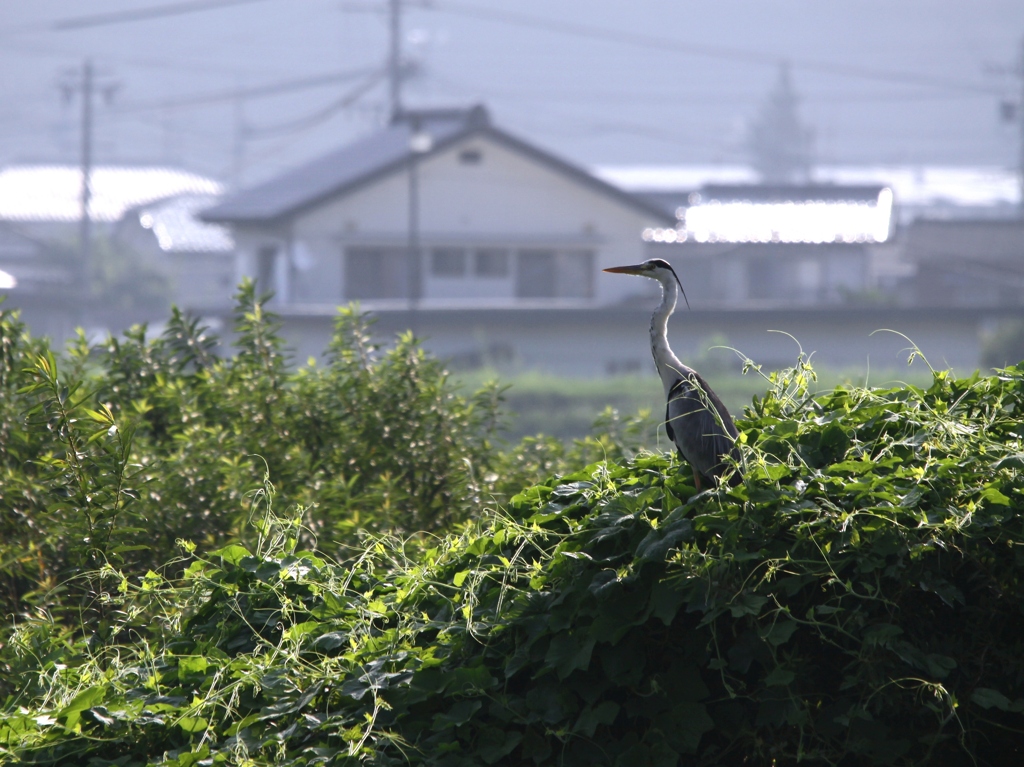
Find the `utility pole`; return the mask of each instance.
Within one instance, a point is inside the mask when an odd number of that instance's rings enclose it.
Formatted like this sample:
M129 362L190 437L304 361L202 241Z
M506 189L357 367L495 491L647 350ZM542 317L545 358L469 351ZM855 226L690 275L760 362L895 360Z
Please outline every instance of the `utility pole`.
M118 86L114 82L97 83L96 72L91 59L87 57L82 63L81 71L72 70L61 77L58 86L66 103L70 103L78 95L82 100L79 116L79 172L81 176L79 195L79 229L78 236L79 258L79 286L84 293L88 292L92 254L92 171L93 133L95 125L95 99L97 90L101 91L107 102L111 101Z
M244 171L245 157L246 126L245 117L245 104L239 87L239 91L233 98L233 115L234 129L231 174L231 183L235 190L241 188L242 179Z
M1020 88L1017 109L1017 121L1019 150L1018 165L1018 183L1020 196L1019 201L1019 216L1024 219L1024 40L1022 38L1018 64L1016 70Z
M411 114L409 122L409 143L408 206L407 289L408 294L410 318L410 328L415 334L416 330L417 309L423 293L423 273L421 238L421 197L419 165L421 156L429 152L433 147L433 140L430 134L424 130L417 115Z
M91 274L90 268L91 254L91 180L93 129L93 103L94 75L92 61L86 58L82 68L81 91L81 143L80 166L81 177L80 214L80 288L88 294Z
M407 286L410 317L410 329L415 333L417 303L420 298L420 208L418 154L415 140L419 130L419 120L414 116L410 124L408 186L408 212L407 216L408 232L407 263Z
M400 114L402 109L401 98L401 29L401 0L389 0L389 22L390 40L388 64L389 97L390 119L394 121Z
M1016 123L1017 131L1017 148L1018 152L1017 167L1019 197L1018 206L1018 215L1024 219L1024 37L1022 39L1017 62L1010 67L1000 66L992 66L988 68L991 73L1004 76L1009 75L1016 78L1019 89L1015 100L1011 98L1005 99L1000 103L1000 112L1001 120L1006 123Z
M62 77L59 85L66 103L70 103L76 94L81 98L80 111L80 140L79 161L80 181L79 204L79 251L78 282L83 299L88 297L91 278L92 244L92 220L91 216L92 198L92 179L94 140L94 111L96 90L100 90L109 104L118 85L111 82L97 84L96 72L92 60L87 58L83 63L80 71L71 70Z

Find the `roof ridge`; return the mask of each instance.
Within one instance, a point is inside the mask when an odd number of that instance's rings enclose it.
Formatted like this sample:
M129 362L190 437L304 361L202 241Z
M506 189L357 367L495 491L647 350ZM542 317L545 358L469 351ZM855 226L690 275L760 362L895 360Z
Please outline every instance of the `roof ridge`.
M432 140L427 155L435 154L471 135L486 136L525 156L575 180L668 223L670 218L662 209L594 175L584 168L511 134L492 124L487 108L479 104L466 108L436 108L398 112L383 129L250 188L237 191L221 203L204 211L200 217L211 222L257 222L280 221L318 204L329 197L345 194L397 169L407 166L414 154L409 140L420 131L430 134Z
M468 127L476 127L491 124L489 110L482 104L475 104L468 107L436 107L412 109L402 108L393 115L390 121L391 126L400 123L415 123L421 121L452 121L463 122Z

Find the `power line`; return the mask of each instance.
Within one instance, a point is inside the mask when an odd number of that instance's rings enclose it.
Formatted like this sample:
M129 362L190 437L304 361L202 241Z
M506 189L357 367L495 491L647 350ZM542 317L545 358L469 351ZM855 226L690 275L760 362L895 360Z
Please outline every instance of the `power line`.
M598 103L648 103L659 104L670 109L677 109L680 103L707 105L719 105L725 103L747 104L761 97L762 93L724 93L720 91L678 92L596 91L583 91L576 89L561 91L546 91L493 88L471 83L432 72L432 80L452 90L479 93L485 91L490 95L499 98L532 102L543 101ZM942 101L989 98L992 94L971 92L939 93L933 91L910 90L901 92L876 93L866 92L845 93L833 91L820 94L800 94L801 103L837 103L842 104L880 102Z
M163 109L197 106L247 99L262 98L349 81L362 77L378 75L379 70L368 68L326 73L245 88L238 88L180 97L180 98L126 107L118 111L128 113L165 110Z
M683 42L666 37L611 29L584 23L548 19L512 11L492 10L449 0L442 0L431 7L440 11L488 21L514 25L647 49L656 49L687 55L776 67L784 57L794 68L827 73L840 76L896 83L912 84L938 88L991 94L997 91L988 86L918 73L883 70L820 60L796 59L776 54L706 44Z
M196 59L191 57L187 60L165 60L121 55L107 50L102 55L103 62L157 70L166 70L178 73L187 72L197 72L207 76L214 74L237 76L252 73L251 67L242 70ZM15 51L25 55L66 60L69 54L67 47L56 47L34 43L30 44L6 39L9 32L0 31L0 40L4 40L3 48L5 53Z
M314 114L278 125L261 128L247 128L246 136L252 138L268 138L303 131L313 127L334 115L338 111L349 106L384 79L385 72L381 71L375 71L363 82L339 99Z
M265 0L194 0L190 1L153 6L146 8L73 17L56 21L49 26L52 30L67 31L99 26L148 20L211 10L263 1Z

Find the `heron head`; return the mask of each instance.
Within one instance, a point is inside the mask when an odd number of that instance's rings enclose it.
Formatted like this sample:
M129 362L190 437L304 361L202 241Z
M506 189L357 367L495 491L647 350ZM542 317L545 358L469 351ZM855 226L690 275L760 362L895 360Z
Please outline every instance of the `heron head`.
M675 273L670 264L662 259L651 259L642 263L634 265L611 267L604 269L605 272L626 274L650 277L656 279L670 275L674 277Z
M603 269L603 272L643 276L658 280L666 287L673 281L677 284L689 309L688 300L677 275L671 265L665 260L658 258L654 258L635 265L611 267Z

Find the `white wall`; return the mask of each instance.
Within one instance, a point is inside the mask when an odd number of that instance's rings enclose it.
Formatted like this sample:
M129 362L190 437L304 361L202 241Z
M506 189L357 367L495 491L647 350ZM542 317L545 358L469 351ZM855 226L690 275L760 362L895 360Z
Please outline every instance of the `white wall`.
M515 281L514 258L508 278L441 278L430 275L429 252L432 246L458 246L541 247L592 250L595 256L594 302L611 304L631 295L649 292L643 280L599 274L601 267L643 261L642 229L661 223L631 207L485 137L470 137L441 153L422 160L418 166L420 241L423 257L424 299L513 301ZM345 245L407 246L409 228L409 173L403 170L302 215L293 223L292 234L301 257L292 266L292 302L338 303L344 300L342 253ZM473 148L481 154L480 163L468 164L459 161L460 151Z

